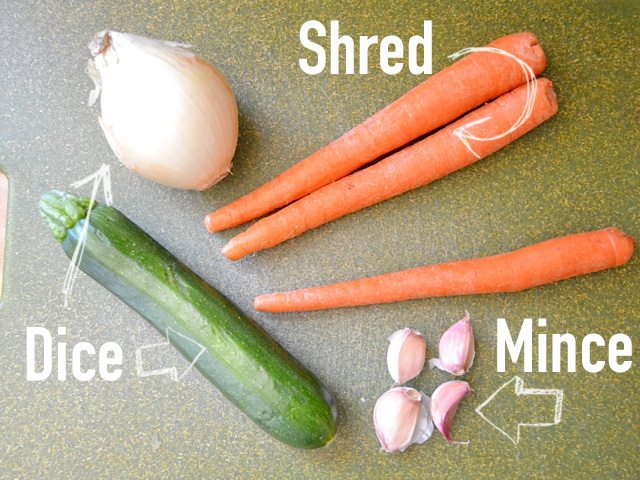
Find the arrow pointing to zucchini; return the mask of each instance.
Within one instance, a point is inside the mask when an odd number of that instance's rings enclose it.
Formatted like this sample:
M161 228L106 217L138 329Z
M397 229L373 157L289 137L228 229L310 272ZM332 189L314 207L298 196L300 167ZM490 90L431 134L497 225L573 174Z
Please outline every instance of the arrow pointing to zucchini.
M139 377L145 377L161 375L168 375L174 381L179 381L191 370L205 350L205 347L200 344L189 337L178 332L172 328L168 327L166 331L166 341L147 345L140 347L135 351L136 365L136 372ZM177 351L174 346L179 344L183 350L194 350L199 352L193 356L193 360L189 365L179 376L178 373L178 368L174 366L145 371L143 359L143 350L154 350L154 353L160 352L163 359Z
M524 388L524 382L519 376L515 376L502 385L480 405L476 409L477 414L516 445L518 445L522 427L550 427L560 423L562 414L563 396L563 390L557 389L546 389Z

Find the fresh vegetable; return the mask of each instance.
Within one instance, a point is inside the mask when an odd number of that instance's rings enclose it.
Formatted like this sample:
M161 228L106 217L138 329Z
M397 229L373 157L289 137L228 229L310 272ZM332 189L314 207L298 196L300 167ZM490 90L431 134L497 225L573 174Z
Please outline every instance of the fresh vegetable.
M423 443L432 436L434 426L429 413L430 401L429 397L410 387L396 387L386 392L377 399L374 409L373 417L376 434L384 451L389 452L403 451L414 443Z
M522 114L530 85L523 85L491 102L423 140L392 155L371 166L323 187L279 211L257 222L242 233L231 239L222 250L225 256L233 260L256 251L268 248L332 220L424 185L469 165L502 148L548 119L557 112L557 102L551 81L539 78L530 116L518 128L503 137L499 135L509 130ZM463 126L485 118L489 120L469 128L478 138L494 138L487 141L473 142L473 152L458 136Z
M472 393L470 386L466 381L450 381L439 386L432 394L430 405L430 411L431 417L437 429L439 430L449 443L454 443L451 432L451 428L457 411L458 406L463 399Z
M262 311L277 312L312 310L390 302L429 297L510 292L515 292L573 277L623 265L629 261L635 248L635 240L617 228L607 228L601 230L570 235L549 240L500 255L425 266L348 282L281 293L262 295L255 298L255 308Z
M194 273L116 209L99 203L89 210L90 201L65 192L53 191L42 195L40 210L53 234L71 259L86 221L89 222L80 268L148 320L164 336L172 329L172 343L190 362L197 358L195 367L222 391L227 398L265 430L283 442L297 447L312 448L324 446L335 436L336 409L331 395L320 382L255 323L241 312L226 298ZM203 346L204 351L197 359Z
M442 370L457 376L463 375L469 371L473 363L475 357L474 336L473 329L470 322L470 317L467 311L465 317L454 324L444 333L439 342L439 358L430 360L429 363L430 368L436 367Z
M209 231L214 232L239 225L268 213L343 177L375 159L459 117L466 112L517 87L526 82L526 76L518 63L507 56L486 52L476 52L462 59L434 75L364 122L254 191L207 216L205 222ZM543 71L546 64L546 57L535 35L531 33L520 33L502 37L489 45L510 53L528 64L536 75Z
M423 368L425 363L427 346L424 336L418 331L408 328L404 328L393 333L389 338L390 343L387 352L387 363L389 374L397 384L403 384L419 375Z
M97 34L89 46L94 59L90 61L89 72L97 86L90 96L90 105L101 95L101 112L100 125L114 153L129 169L155 182L172 187L184 189L205 190L229 174L238 136L238 113L235 98L229 84L217 69L181 45L112 31L104 31Z
M463 381L451 381L439 386L430 398L413 388L399 387L391 389L378 398L374 410L374 422L376 433L384 451L390 452L403 451L413 443L422 443L430 437L435 425L450 443L454 443L451 434L451 429L459 403L472 392L468 383ZM424 365L426 346L423 336L417 331L406 328L391 335L387 357L390 374L398 384L418 376ZM449 329L440 342L440 353L443 364L438 367L450 366L448 360L452 361L454 366L450 371L457 375L467 372L473 361L474 352L472 331L468 315ZM404 363L405 372L411 370L404 380L397 380L399 369L402 375L403 365L397 365Z

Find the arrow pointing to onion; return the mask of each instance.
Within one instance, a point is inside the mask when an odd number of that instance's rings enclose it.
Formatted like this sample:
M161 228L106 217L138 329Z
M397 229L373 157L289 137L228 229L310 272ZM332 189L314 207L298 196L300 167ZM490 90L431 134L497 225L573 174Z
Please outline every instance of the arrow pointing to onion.
M145 377L161 375L168 375L174 381L180 381L193 367L206 349L200 344L189 337L178 332L172 328L168 327L166 331L166 341L147 345L140 347L135 351L136 365L136 372L139 377ZM150 370L145 370L143 359L143 351L153 350L155 355L165 359L174 353L176 341L180 343L181 348L185 350L189 350L193 349L199 352L193 356L193 360L185 370L179 375L178 367L173 366Z
M72 256L71 261L67 270L63 285L64 303L66 309L69 304L69 298L72 292L75 281L79 271L79 267L83 254L89 226L90 222L91 213L94 206L98 190L102 183L104 198L105 205L112 205L113 200L111 189L110 168L107 164L103 164L100 168L92 174L72 184L72 188L78 188L84 185L92 182L92 191L86 216L78 242Z
M546 389L524 388L524 382L519 376L515 376L502 385L480 405L475 410L484 420L515 444L519 444L522 427L538 428L543 427L550 427L559 424L561 420L564 391L559 389ZM524 403L535 400L533 409L533 416L539 417L536 422L531 419L527 421L512 421L505 419L504 415L495 413L489 416L487 405L493 404L501 412L505 412L504 403L515 402L518 408L524 410ZM548 399L554 400L554 406L553 413L549 410ZM545 409L550 411L541 411Z

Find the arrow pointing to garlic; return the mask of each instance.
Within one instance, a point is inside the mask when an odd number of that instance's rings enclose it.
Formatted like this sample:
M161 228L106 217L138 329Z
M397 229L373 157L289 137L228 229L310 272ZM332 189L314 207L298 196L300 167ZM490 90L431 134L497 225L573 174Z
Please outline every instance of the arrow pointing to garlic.
M189 337L178 332L172 328L168 327L166 331L166 341L147 345L140 347L135 351L136 365L136 372L139 377L145 377L161 375L168 375L174 381L180 381L194 366L200 357L205 352L206 348ZM173 346L176 342L176 340L180 340L182 347L191 349L191 348L200 350L193 358L193 360L182 373L178 376L178 368L174 366L145 371L143 359L143 351L148 350L153 350L156 355L160 355L165 360L169 356L176 352Z
M524 382L519 376L515 376L502 385L481 404L475 410L484 420L515 444L519 444L522 427L548 427L557 425L561 422L564 391L559 389L546 389L524 388ZM511 421L504 417L506 403L515 401L518 415L522 414L520 410L524 410L526 406L522 404L535 399L532 407L530 406L532 417L539 417L537 422L532 418L527 421ZM545 401L554 400L553 416L550 412L540 413L543 408L548 409L549 405L544 405ZM498 409L498 412L494 412L489 419L489 404Z

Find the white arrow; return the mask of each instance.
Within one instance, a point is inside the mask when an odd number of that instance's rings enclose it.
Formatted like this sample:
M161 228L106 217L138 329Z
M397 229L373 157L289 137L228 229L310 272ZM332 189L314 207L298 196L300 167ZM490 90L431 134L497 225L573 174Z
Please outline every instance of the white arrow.
M475 52L484 52L497 54L505 56L517 62L523 71L526 81L527 95L523 111L517 121L506 131L491 137L479 137L470 132L469 128L483 123L491 119L486 117L465 124L455 129L453 135L459 138L468 150L479 159L482 157L471 147L469 140L473 140L479 142L495 141L513 132L526 122L529 117L531 116L537 92L537 83L535 75L532 68L525 62L516 56L504 50L493 47L469 47L454 53L448 56L450 59L454 60L464 55Z
M173 381L180 381L194 366L200 357L205 352L206 348L189 337L178 332L169 327L166 329L166 342L161 342L147 345L140 347L135 351L136 365L136 372L139 377L145 377L168 374ZM156 349L164 349L173 351L171 340L171 335L181 337L186 340L191 342L199 347L200 351L194 358L186 370L180 375L178 375L178 369L174 366L151 370L144 370L142 354L143 350Z
M560 423L562 414L563 398L564 394L563 390L557 389L534 389L524 388L524 382L520 377L515 376L498 388L487 400L477 407L475 411L486 421L501 433L511 440L516 445L520 442L520 437L521 427L547 427L556 425ZM555 396L555 410L552 422L528 423L518 423L515 438L486 417L482 411L503 389L507 388L513 383L515 396L530 395Z
M79 265L81 261L83 254L89 226L91 214L100 184L102 183L105 202L106 205L111 205L113 200L112 196L110 174L110 168L107 164L103 164L96 172L72 184L72 188L78 188L88 183L93 182L89 205L79 239L75 248L65 277L63 286L64 302L64 308L68 307L69 300L79 269Z

